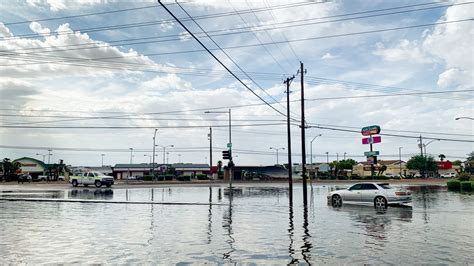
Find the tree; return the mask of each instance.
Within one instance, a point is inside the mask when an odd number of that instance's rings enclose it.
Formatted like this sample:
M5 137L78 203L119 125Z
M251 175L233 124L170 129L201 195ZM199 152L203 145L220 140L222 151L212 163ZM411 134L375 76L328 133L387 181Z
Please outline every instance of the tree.
M469 154L468 153L468 157L465 163L465 167L464 171L469 173L474 174L474 151Z
M377 175L381 175L387 170L387 166L386 165L382 165L379 170Z
M2 162L0 163L3 174L3 178L7 180L13 179L13 176L16 175L17 171L20 169L21 165L19 162L11 162L9 158L4 158Z
M462 162L461 160L456 160L452 162L452 165L461 166Z
M445 161L443 160L447 157L443 154L442 154L438 155L438 156L440 160L441 161Z
M407 168L411 170L417 170L423 175L427 171L437 171L437 164L433 157L431 156L427 156L417 155L410 158L407 163Z

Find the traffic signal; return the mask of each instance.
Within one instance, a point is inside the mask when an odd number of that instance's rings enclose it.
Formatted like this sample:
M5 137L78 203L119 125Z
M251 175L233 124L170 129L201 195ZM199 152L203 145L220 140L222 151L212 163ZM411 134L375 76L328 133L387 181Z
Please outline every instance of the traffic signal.
M226 151L222 151L222 153L223 159L227 160L231 160L231 151L227 150Z

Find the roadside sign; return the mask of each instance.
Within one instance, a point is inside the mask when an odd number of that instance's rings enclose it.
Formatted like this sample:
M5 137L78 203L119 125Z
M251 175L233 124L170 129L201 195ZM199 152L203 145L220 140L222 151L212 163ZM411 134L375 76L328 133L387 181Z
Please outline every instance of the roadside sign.
M227 143L227 148L231 148L232 147L232 143Z
M379 155L379 151L374 151L370 152L371 151L367 152L364 152L364 154L366 157L373 156L377 156Z
M377 164L377 156L370 156L368 157L367 158L367 162L370 166L371 165Z
M362 128L361 133L363 136L367 136L372 135L379 134L381 130L380 127L381 126L375 125L371 125L373 126L369 126Z
M362 144L369 144L380 143L381 141L381 136L373 136L375 137L363 138L362 140Z

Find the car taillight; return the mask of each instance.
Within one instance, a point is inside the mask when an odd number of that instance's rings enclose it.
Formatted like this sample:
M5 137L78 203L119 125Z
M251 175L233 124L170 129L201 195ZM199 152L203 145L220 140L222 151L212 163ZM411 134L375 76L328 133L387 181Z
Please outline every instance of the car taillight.
M397 196L399 196L410 195L406 192L395 192L396 197Z

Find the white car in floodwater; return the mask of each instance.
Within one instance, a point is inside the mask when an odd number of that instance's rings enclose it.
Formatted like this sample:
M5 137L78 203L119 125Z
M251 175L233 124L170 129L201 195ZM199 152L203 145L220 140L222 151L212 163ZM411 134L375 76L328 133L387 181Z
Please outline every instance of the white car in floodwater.
M412 197L410 192L401 188L391 188L388 183L357 183L346 189L338 190L330 192L327 197L329 203L334 207L338 207L345 203L372 205L377 208L385 208L391 204L404 204L411 203Z

